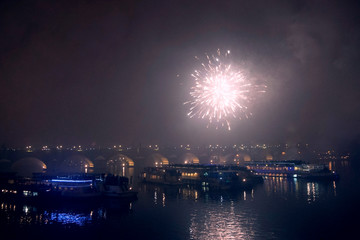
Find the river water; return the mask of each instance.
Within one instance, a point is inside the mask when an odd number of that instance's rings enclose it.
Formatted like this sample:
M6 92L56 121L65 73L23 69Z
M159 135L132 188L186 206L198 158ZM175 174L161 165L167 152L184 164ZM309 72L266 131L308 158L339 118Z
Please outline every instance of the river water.
M130 204L125 205L115 201L92 204L86 201L72 204L53 204L49 202L43 204L11 202L2 199L0 210L0 231L1 239L179 239L354 239L358 234L360 210L360 197L358 172L353 169L348 161L333 161L332 166L340 175L340 180L336 181L320 182L281 178L267 178L264 182L247 191L227 192L228 191L210 192L205 189L194 189L190 187L176 187L136 183L136 176L134 180L134 188L138 190L138 200ZM142 168L135 168L135 177Z

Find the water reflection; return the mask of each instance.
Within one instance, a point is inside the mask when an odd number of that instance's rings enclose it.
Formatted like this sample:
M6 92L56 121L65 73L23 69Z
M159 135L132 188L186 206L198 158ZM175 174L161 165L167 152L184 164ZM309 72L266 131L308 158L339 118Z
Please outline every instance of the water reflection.
M330 161L327 163L328 165L329 170L336 170L340 168L349 168L350 166L350 161L348 160L343 160L339 161L333 160L335 161Z
M189 223L188 230L190 239L267 239L276 238L276 234L281 230L270 227L275 214L284 215L286 210L277 212L270 206L275 206L289 201L290 205L294 206L302 202L301 206L323 201L336 196L336 182L324 182L306 181L299 179L277 178L266 178L264 183L252 189L245 191L206 191L201 187L198 188L189 186L171 186L148 184L143 184L139 187L139 191L146 195L152 196L153 204L170 210L172 206L191 201L191 205L186 204L186 209L189 210ZM273 203L266 207L268 202Z
M281 178L272 177L264 179L264 188L268 197L273 196L283 198L283 199L294 198L299 200L304 199L309 203L315 202L321 199L332 196L336 198L336 181L326 182L328 181L322 182L308 181L300 179L292 178Z
M298 193L299 189L299 185L297 179L292 180L294 179L289 180L288 178L280 177L269 177L265 179L264 184L265 189L268 195L276 194L279 195L286 195L289 193Z
M132 207L132 203L120 205L116 202L115 209L111 203L97 206L87 206L86 203L81 205L46 206L39 205L32 205L27 203L15 202L8 202L3 200L0 205L0 224L38 225L47 225L52 224L52 225L75 226L82 227L100 223L107 219L108 212L126 214L130 212Z
M181 191L181 195L179 195L179 198L186 199L190 199L196 201L197 201L199 197L199 193L198 190L193 188L188 187L186 188L182 188Z
M195 202L199 201L206 203L214 200L221 204L226 201L250 201L261 200L264 198L263 193L270 198L277 198L285 200L294 200L306 202L310 204L316 202L324 200L330 197L336 197L337 193L337 182L335 181L324 182L308 181L302 179L275 177L265 179L263 184L252 189L244 191L203 191L205 189L188 186L171 186L146 184L142 184L139 188L139 192L150 193L153 197L153 203L156 205L160 203L162 207L166 207L166 202L172 199L190 200Z
M84 226L92 222L93 215L93 211L90 211L90 213L82 213L64 212L56 211L52 212L44 211L44 213L42 214L45 224L50 224L54 223L67 224L65 225L74 224L80 226ZM104 218L104 215L98 217L103 218Z
M309 183L308 182L306 186L307 188L307 200L309 203L314 202L315 202L319 195L319 187L318 183L310 182Z
M196 188L189 186L171 186L148 184L143 183L138 188L139 192L151 195L154 205L161 204L164 208L168 200L180 199L181 200L190 200L196 202L200 200L207 202L214 199L220 202L226 201L230 199L233 200L250 200L254 199L254 189L249 190L245 191L209 191L205 191L201 188Z
M233 201L225 201L222 197L220 206L217 202L211 202L206 205L202 205L195 209L193 213L190 214L190 228L189 226L190 239L254 239L257 226L257 220L258 216L254 213L252 213L247 209Z
M113 200L99 204L83 205L70 205L52 206L49 202L45 205L40 204L11 202L7 200L0 200L0 225L6 230L12 226L16 233L18 229L28 229L29 233L36 234L47 230L49 237L54 230L61 230L55 232L68 236L74 232L81 233L79 238L96 239L119 237L123 239L149 239L156 235L160 239L299 239L302 235L304 240L313 233L313 229L320 229L319 234L326 233L327 228L333 230L331 223L339 216L343 216L344 206L350 201L343 201L345 192L352 196L344 186L353 186L357 179L348 177L359 175L343 174L339 168L348 163L336 162L336 169L341 175L340 181L321 182L282 178L269 178L252 189L235 191L210 191L207 186L194 187L190 186L170 186L150 184L135 185L135 189L139 192L139 199L134 203L135 211L130 211L133 207L131 203L124 211L118 202ZM135 174L125 167L125 175L137 176L138 170L134 168ZM29 235L20 233L21 239L25 239ZM335 218L327 217L335 211ZM124 174L121 167L119 174ZM310 231L304 223L311 227ZM86 232L88 237L82 237ZM357 202L352 199L351 203ZM318 224L324 222L323 226ZM320 237L316 239L326 239Z
M162 206L165 207L165 193L162 193Z

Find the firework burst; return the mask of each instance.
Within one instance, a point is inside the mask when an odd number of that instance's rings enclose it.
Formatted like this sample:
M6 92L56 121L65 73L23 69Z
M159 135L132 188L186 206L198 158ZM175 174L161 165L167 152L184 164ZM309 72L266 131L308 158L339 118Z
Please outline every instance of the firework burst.
M209 55L205 54L206 58L206 62L202 62L200 70L195 70L191 76L196 81L190 92L191 100L186 102L190 107L188 114L190 118L196 117L208 121L207 127L213 125L217 128L226 126L228 130L230 130L231 121L237 119L247 118L252 115L248 108L249 104L255 97L257 93L264 91L265 86L253 85L246 77L243 71L230 63L230 50L226 51L224 54L219 49L215 55ZM199 58L195 57L197 60L201 61Z

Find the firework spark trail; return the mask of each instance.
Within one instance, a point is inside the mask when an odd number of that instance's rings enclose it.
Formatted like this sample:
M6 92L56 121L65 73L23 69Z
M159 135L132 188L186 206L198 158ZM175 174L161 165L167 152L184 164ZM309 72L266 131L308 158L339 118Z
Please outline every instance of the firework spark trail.
M249 103L255 98L256 93L266 92L260 88L265 88L266 86L253 85L251 82L249 82L243 72L236 67L233 67L229 62L230 51L226 51L223 55L219 49L215 55L210 55L205 54L206 58L206 63L201 63L202 69L196 70L191 76L195 79L195 84L191 89L190 94L192 98L190 101L183 103L190 105L190 109L187 115L191 118L195 117L207 120L209 124L206 126L215 125L216 129L220 126L227 126L228 130L231 129L230 124L231 120L244 118L247 118L252 115L248 108ZM195 58L200 61L198 57Z

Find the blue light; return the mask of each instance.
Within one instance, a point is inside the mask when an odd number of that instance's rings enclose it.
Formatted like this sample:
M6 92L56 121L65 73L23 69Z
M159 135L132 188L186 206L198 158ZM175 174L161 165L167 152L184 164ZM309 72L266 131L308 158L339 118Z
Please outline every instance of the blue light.
M52 179L51 182L59 182L74 183L92 183L92 180L67 180L63 179L65 180L61 179Z
M44 214L44 218L48 220L50 224L54 222L60 223L65 225L74 224L81 226L83 226L92 221L92 218L90 214L79 214L75 213L59 212L49 212L49 213L45 211Z

